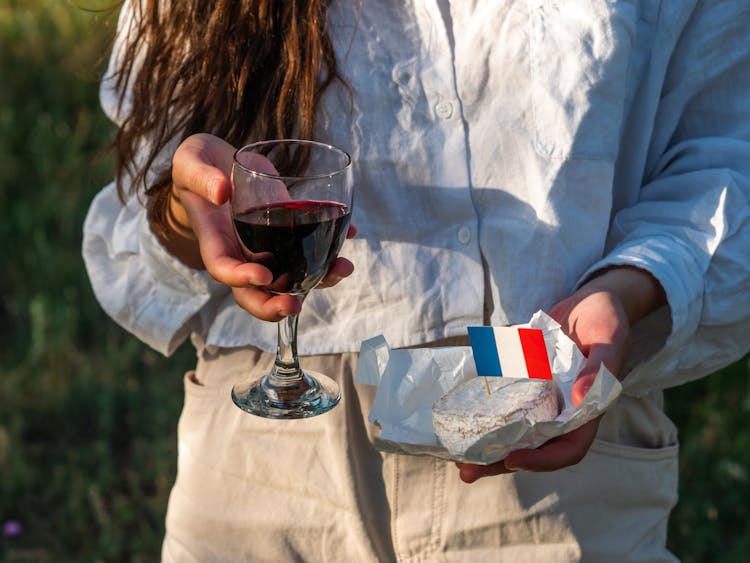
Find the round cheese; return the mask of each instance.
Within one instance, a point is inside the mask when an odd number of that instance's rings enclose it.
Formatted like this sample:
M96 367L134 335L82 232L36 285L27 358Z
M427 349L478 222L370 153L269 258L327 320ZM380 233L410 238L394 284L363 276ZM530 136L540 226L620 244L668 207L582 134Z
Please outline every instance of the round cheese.
M484 378L472 377L454 388L435 402L432 409L433 426L438 439L449 452L456 454L462 454L473 444L486 434L510 423L525 417L531 423L555 419L560 412L559 398L556 384L550 380L495 377L487 378L492 394L487 394Z

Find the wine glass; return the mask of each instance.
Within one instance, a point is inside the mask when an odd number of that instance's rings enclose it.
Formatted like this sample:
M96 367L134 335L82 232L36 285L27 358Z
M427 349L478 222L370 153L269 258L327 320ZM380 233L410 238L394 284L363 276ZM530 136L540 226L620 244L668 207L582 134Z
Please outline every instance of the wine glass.
M276 294L291 294L302 300L323 279L345 240L351 218L353 195L351 157L342 149L318 142L288 139L257 142L239 149L234 156L232 172L232 216L236 232L248 261L264 264L274 275L269 290ZM301 370L297 353L297 315L290 315L278 323L278 342L275 362L270 372L256 381L236 383L232 391L232 399L238 407L250 413L267 418L297 419L319 415L335 407L340 399L339 385L323 374Z

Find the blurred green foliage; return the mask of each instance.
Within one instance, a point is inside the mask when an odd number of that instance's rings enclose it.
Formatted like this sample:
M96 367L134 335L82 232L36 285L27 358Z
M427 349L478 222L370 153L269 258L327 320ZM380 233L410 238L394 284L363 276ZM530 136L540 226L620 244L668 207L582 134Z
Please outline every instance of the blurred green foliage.
M182 400L181 375L195 354L186 347L173 359L164 359L121 330L99 309L87 280L80 255L81 231L86 209L95 192L112 178L112 163L106 151L114 130L98 107L98 81L117 18L113 0L77 0L77 5L63 0L0 0L0 246L2 253L0 272L0 524L19 522L23 532L15 538L0 534L0 561L158 561L166 503L176 468L176 424Z
M176 467L176 424L182 399L180 374L191 366L194 354L186 345L174 358L164 359L115 326L98 307L88 283L80 256L81 228L89 202L99 188L110 181L112 163L105 150L114 130L98 108L98 81L116 22L116 0L0 0L0 247L3 251L0 272L0 525L15 521L23 527L18 537L0 536L0 561L158 561L166 504ZM667 409L681 430L681 499L670 522L670 547L684 562L750 562L750 536L747 500L750 496L750 365L747 357L724 371L667 393Z
M750 356L706 378L666 391L666 410L680 431L680 500L671 518L669 544L672 550L686 563L720 562L725 563L744 563L750 561L750 424Z

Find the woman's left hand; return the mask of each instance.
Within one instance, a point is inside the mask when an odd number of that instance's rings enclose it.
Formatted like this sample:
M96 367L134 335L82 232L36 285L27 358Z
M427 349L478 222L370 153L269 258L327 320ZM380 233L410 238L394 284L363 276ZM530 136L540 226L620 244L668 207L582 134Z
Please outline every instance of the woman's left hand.
M664 303L663 290L657 281L646 271L631 267L617 267L606 271L554 306L549 313L561 326L564 332L575 342L587 359L573 386L572 397L575 404L579 404L593 383L602 362L618 378L630 349L630 326L638 320ZM513 451L502 461L487 466L459 463L460 478L469 484L482 477L520 470L535 471L552 471L576 464L586 455L596 435L600 417L568 433L550 440L538 448Z

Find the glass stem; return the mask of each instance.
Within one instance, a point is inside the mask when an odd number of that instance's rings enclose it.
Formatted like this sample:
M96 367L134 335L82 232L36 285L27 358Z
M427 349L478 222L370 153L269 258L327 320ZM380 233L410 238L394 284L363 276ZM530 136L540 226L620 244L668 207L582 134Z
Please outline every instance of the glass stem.
M290 315L283 319L277 323L278 335L277 353L274 367L271 373L271 378L275 380L274 383L281 385L288 385L300 380L302 375L300 369L297 351L297 333L298 315Z

